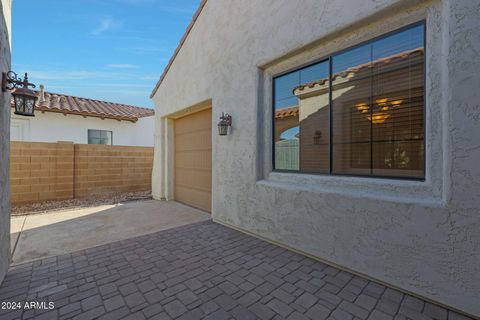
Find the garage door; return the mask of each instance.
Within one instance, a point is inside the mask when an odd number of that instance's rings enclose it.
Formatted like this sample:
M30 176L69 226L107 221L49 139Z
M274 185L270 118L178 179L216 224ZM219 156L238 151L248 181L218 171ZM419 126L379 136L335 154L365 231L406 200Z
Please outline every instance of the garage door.
M211 142L212 118L212 113L210 108L175 120L175 173L174 177L175 183L175 200L206 211L211 211L211 187L212 163L211 158L212 146Z

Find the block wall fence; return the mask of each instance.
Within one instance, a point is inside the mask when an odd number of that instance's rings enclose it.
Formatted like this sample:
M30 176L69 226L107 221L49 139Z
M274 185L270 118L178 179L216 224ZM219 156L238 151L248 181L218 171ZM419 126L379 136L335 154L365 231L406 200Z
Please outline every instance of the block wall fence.
M11 204L20 204L53 200L63 200L116 193L143 191L151 190L151 178L153 159L153 148L149 147L115 146L75 144L71 142L43 143L32 142L11 142L10 168L11 188Z

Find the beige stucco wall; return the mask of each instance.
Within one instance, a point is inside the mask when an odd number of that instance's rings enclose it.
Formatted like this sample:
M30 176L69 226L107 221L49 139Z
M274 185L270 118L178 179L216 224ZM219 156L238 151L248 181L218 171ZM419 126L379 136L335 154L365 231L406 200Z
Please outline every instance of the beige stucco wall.
M10 197L9 174L9 147L10 143L9 139L10 123L10 93L3 93L0 89L0 284L2 281L8 268L10 260ZM1 8L0 25L0 72L4 72L10 70L11 58L10 54L11 34L11 0L2 0L0 4Z
M154 98L156 105L156 147L153 180L154 198L172 198L172 135L170 115L211 99L215 125L222 111L233 115L233 132L225 137L218 136L213 125L213 192L212 215L215 220L235 226L427 298L480 317L480 167L477 163L480 158L480 60L477 55L480 50L480 3L476 0L436 0L429 1L389 0L319 1L262 0L240 1L209 0ZM426 19L427 78L426 83L426 181L414 181L292 174L272 172L271 155L271 93L272 75L291 69L400 27Z

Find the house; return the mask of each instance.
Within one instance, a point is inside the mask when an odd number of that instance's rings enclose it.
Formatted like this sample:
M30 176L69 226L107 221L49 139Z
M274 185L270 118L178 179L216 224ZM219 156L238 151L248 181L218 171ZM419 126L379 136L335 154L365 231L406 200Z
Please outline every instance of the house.
M480 168L478 164L480 157L480 59L480 4L475 0L458 1L448 0L414 1L395 0L321 1L233 1L207 0L200 7L151 95L156 105L155 157L153 175L153 194L156 199L176 200L210 212L214 221L262 238L387 285L474 316L480 316ZM223 112L232 116L232 126L227 136L219 136L216 126Z
M15 115L12 111L11 124L11 141L47 142L68 141L80 144L97 144L139 146L153 146L154 126L154 110L133 106L48 92L44 91L44 86L41 84L36 107L35 118L31 118Z

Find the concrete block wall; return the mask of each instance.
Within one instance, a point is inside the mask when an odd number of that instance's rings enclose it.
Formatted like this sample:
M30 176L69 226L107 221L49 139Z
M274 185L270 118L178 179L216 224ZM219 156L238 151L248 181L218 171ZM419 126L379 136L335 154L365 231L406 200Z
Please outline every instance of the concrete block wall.
M11 199L13 204L20 204L56 200L62 200L122 192L146 191L151 190L151 175L153 159L153 148L147 147L115 146L74 144L70 142L47 143L31 142L11 142L10 172L11 184Z
M123 192L146 191L151 190L151 177L153 162L153 148L147 147L111 146L75 144L75 197L79 198L102 194L106 194L114 192Z
M11 151L10 162L11 173L11 199L14 204L33 202L38 202L50 200L58 200L73 199L73 194L74 144L70 142L48 143L11 142Z

